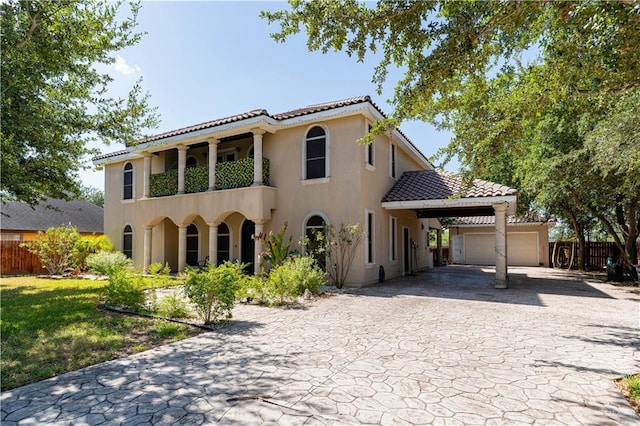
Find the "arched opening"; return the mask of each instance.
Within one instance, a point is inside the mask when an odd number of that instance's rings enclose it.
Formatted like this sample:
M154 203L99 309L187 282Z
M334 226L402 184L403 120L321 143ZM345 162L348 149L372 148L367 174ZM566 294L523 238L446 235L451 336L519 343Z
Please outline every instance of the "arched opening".
M217 242L217 264L220 265L226 261L230 260L230 243L231 239L230 230L227 224L223 222L218 225Z
M133 199L133 164L129 162L124 165L123 180L123 199L127 200L129 199Z
M133 252L132 248L133 244L133 231L131 225L125 225L123 232L122 249L122 253L126 255L127 257L132 258L132 254Z
M319 126L315 126L308 131L305 141L305 179L312 179L323 178L327 176L326 163L327 157L326 134L324 129Z

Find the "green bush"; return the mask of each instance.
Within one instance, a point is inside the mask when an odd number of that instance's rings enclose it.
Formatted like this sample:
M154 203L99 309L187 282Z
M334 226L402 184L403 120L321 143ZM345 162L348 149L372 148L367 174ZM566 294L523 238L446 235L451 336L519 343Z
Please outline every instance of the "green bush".
M241 301L252 302L256 302L262 304L268 303L268 295L265 286L265 279L259 276L251 275L246 275L240 286L236 291L236 299Z
M106 235L101 235L99 236L84 236L79 238L75 243L73 249L73 257L75 264L80 270L84 271L87 269L86 260L89 255L102 251L113 251L113 245L110 240Z
M89 255L86 260L87 267L91 270L104 275L109 275L113 272L134 267L133 266L133 261L121 252L112 252L103 250L93 254Z
M74 265L74 246L81 236L75 228L62 226L48 228L46 232L38 231L37 235L35 240L21 244L21 247L25 247L28 251L38 256L42 265L51 275L62 274L64 270Z
M205 269L187 269L184 290L187 297L195 306L198 313L205 324L210 324L225 319L231 318L231 312L234 303L236 291L242 287L242 282L246 277L243 272L244 264L234 263L228 261L218 266L210 265Z
M280 303L285 303L298 296L303 295L306 289L313 293L317 293L319 287L326 282L325 274L316 264L313 258L309 256L302 256L300 257L291 257L287 259L280 265L271 270L268 278L265 284L265 288L268 298L277 298Z
M133 310L139 310L145 304L145 295L140 282L140 278L134 279L131 272L125 269L112 269L109 274L109 281L104 290L105 299L105 303L110 306L116 306Z
M157 302L156 313L160 316L168 318L188 318L190 314L187 301L175 291L164 297Z
M155 262L155 263L150 264L148 268L148 272L153 275L163 276L167 276L171 273L171 269L168 262L167 261L163 267L163 264L159 262Z

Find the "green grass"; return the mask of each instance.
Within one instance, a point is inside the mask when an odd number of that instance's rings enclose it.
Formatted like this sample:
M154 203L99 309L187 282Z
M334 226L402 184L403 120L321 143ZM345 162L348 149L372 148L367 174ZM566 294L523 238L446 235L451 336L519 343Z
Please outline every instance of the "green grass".
M622 380L628 388L630 396L640 403L640 373L626 377Z
M63 280L38 279L34 277L2 278L0 285L0 328L2 343L0 350L0 370L1 390L6 390L101 362L149 349L155 346L195 335L202 331L182 324L171 323L161 320L118 314L99 308L101 292L107 281L96 281L69 279ZM143 285L147 288L162 286L157 280L146 278Z

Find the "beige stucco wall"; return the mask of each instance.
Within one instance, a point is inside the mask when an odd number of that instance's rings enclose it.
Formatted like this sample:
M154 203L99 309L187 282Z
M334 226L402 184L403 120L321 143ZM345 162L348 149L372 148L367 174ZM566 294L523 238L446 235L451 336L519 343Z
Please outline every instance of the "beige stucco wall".
M548 225L544 224L540 225L536 224L523 224L519 225L511 225L507 226L507 234L515 232L533 232L538 234L538 252L539 260L545 267L549 267L549 248ZM495 228L492 226L485 227L481 226L466 226L462 227L449 227L450 237L457 235L463 235L466 233L482 234L491 233L495 233ZM452 252L450 250L450 256L452 256Z
M317 122L311 122L263 135L263 155L270 160L270 187L254 187L145 199L140 199L143 191L143 157L130 160L134 166L134 200L121 200L124 162L105 164L105 232L112 240L116 248L122 249L122 230L127 223L134 228L133 258L138 266L142 266L145 226L152 226L152 262L168 261L173 269L177 267L177 225L195 223L200 232L200 258L204 259L208 252L209 223L226 222L231 232L231 259L240 258L240 237L242 224L246 217L252 220L265 219L264 232L279 231L284 223L288 222L288 232L296 243L304 232L305 220L318 213L338 228L341 223L359 223L364 227L367 208L374 213L374 264L365 264L365 241L361 244L346 283L353 286L377 282L379 265L384 267L387 279L403 274L403 226L409 229L411 239L417 243L418 269L426 268L428 252L425 241L430 222L418 220L413 211L387 211L381 207L381 199L396 181L390 177L390 139L388 135L379 135L374 143L374 168L365 166L365 147L356 141L366 133L369 122L362 114ZM324 127L329 141L329 178L312 181L303 180L303 143L307 131L316 124ZM425 168L396 140L397 179L405 171ZM397 218L397 261L390 261L390 215ZM236 159L245 158L253 142L251 138L234 142L238 147ZM152 173L164 172L165 160L163 152L152 156ZM206 164L207 146L187 152L196 157L200 166ZM226 151L224 143L218 146L219 154Z

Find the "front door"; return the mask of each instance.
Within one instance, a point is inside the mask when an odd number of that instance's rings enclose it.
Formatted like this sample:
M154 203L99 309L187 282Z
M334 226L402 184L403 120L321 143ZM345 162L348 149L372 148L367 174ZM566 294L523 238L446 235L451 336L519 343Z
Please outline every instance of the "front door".
M255 223L247 219L243 222L241 233L241 262L249 264L249 265L246 269L247 273L253 274L255 270L254 265L255 247L255 243L253 236L255 233Z

